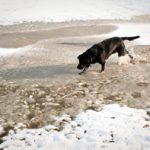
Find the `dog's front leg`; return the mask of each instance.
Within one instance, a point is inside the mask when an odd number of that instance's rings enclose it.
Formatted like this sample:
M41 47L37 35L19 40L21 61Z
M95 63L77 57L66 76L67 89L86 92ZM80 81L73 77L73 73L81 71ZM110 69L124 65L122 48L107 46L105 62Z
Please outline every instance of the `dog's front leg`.
M101 63L102 69L101 67L101 72L103 72L105 68L105 62Z
M80 72L79 75L83 74L84 72L85 74L85 70L86 71L88 67L86 67L83 69L84 70Z

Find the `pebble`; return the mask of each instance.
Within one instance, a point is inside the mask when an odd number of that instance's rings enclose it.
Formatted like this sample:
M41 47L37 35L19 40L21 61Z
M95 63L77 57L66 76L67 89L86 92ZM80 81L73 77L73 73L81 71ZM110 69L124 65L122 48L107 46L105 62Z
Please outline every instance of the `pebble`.
M113 94L105 98L108 100L117 101L121 101L122 99L123 98L119 96L119 92L118 94Z
M5 131L3 127L1 125L0 128L0 137L2 137L5 133Z
M79 86L88 87L89 85L89 84L81 82L78 83Z
M35 128L39 127L41 120L38 118L32 118L30 121L30 126L29 124L30 128Z
M53 103L49 102L51 103L47 103L47 106L59 106L61 104L57 103Z
M150 108L145 111L148 113L146 114L150 116Z
M15 133L14 130L10 130L9 133L9 134L13 135Z
M141 92L133 92L131 95L135 98L141 98L142 96Z
M141 86L145 87L149 85L149 82L147 81L140 81L140 82L136 84L139 86Z
M14 129L16 130L17 129L21 129L26 128L26 125L22 123L18 123L15 127Z
M30 104L34 104L36 102L35 99L31 98L27 98L29 99L26 99L26 101L30 106Z

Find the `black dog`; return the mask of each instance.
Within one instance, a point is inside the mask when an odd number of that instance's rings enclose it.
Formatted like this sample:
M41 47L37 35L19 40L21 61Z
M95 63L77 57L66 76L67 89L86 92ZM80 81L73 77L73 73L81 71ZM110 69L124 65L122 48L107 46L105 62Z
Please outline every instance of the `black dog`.
M113 37L105 40L101 42L94 45L82 54L78 56L79 62L77 68L81 70L82 69L84 70L78 74L80 74L84 73L90 65L91 64L98 63L102 65L101 73L103 70L104 72L105 66L106 61L111 54L118 53L118 57L123 56L126 54L128 54L130 58L133 58L126 49L124 44L124 40L128 40L131 41L140 37L141 36L135 36L131 37Z

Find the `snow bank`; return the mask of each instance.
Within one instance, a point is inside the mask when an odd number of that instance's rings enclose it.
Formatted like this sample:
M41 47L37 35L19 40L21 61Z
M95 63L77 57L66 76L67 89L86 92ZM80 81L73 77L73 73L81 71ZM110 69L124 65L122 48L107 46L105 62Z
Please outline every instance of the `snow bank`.
M139 110L126 107L122 107L115 105L108 105L104 106L102 110L98 112L92 110L88 110L78 115L74 121L70 121L71 119L67 116L62 119L66 124L62 131L57 131L55 126L47 126L43 128L37 129L31 129L17 130L15 134L13 131L6 137L4 137L4 143L0 144L0 148L4 148L6 150L51 150L78 150L76 149L85 150L99 150L103 149L108 150L120 150L118 149L125 150L149 150L150 144L150 122L146 121L146 119L150 119L144 110Z
M48 0L0 0L0 24L11 24L16 22L29 21L40 21L55 22L75 20L99 19L129 19L133 16L143 15L146 14L150 14L150 1L148 0L115 0L82 0L54 0L56 1Z

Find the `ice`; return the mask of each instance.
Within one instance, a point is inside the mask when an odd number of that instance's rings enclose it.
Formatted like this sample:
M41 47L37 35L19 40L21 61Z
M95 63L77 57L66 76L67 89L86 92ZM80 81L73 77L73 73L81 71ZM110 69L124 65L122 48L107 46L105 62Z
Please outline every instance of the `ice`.
M150 14L150 1L148 0L125 0L127 1L122 0L118 1L118 0L85 0L54 0L56 1L48 0L0 0L0 24L5 24L19 23L25 21L29 22L30 21L36 21L57 22L64 21L79 20L100 19L129 19L134 16L137 16L146 14Z

